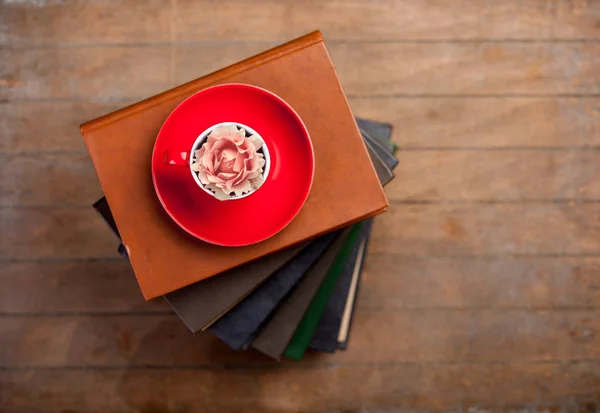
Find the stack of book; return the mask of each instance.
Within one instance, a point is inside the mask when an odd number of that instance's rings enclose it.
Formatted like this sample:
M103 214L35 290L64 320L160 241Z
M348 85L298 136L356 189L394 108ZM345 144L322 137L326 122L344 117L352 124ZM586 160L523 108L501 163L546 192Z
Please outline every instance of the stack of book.
M385 211L388 203L382 188L393 179L395 145L391 141L392 125L353 117L320 33L314 32L226 68L82 125L82 132L105 194L94 206L121 240L119 251L131 264L143 294L147 300L163 296L192 333L211 332L235 350L254 349L276 359L287 357L299 360L307 350L330 352L346 348L363 264L374 216ZM215 85L250 85L273 93L292 107L305 126L314 154L310 191L291 221L267 238L239 246L216 245L196 237L174 217L159 193L152 166L156 140L166 119L189 97ZM261 199L251 194L244 199L217 202L246 205ZM265 214L278 215L272 209L282 203L258 205ZM261 214L248 217L252 225L259 226L264 222ZM287 164L273 162L272 178ZM278 156L278 151L271 149L271 157ZM263 186L272 185L267 178Z

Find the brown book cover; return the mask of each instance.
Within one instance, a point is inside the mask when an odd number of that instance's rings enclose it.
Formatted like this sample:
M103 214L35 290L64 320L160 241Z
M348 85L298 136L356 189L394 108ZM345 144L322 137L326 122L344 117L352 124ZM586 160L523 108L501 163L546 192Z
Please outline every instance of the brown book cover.
M143 101L82 125L82 133L144 296L149 299L168 293L260 257L384 211L388 204L342 89L320 32L315 32ZM227 248L208 244L194 239L176 226L163 210L155 194L150 173L152 148L160 127L171 111L188 96L207 87L225 83L245 83L265 88L280 96L296 110L308 129L315 152L315 173L313 185L306 204L294 220L282 231L268 240L247 247Z
M294 259L303 248L310 243L306 242L299 245L282 250L234 268L216 276L208 278L165 295L165 298L180 318L193 333L206 329L247 296L261 286L264 281L273 273ZM393 173L372 149L371 145L365 140L372 161L381 182L384 187L393 177ZM120 239L112 214L104 197L94 204L94 208L99 212ZM316 242L318 238L310 242ZM314 260L319 258L315 255Z

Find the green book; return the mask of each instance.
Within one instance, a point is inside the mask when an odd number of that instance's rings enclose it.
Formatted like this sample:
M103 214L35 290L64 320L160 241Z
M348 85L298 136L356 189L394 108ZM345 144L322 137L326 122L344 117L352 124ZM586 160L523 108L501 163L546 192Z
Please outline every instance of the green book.
M342 247L311 303L296 330L285 352L286 356L293 359L300 360L309 344L314 332L317 327L323 312L327 305L328 300L334 289L338 278L341 273L353 247L357 240L361 229L362 223L358 223L353 226L347 240Z

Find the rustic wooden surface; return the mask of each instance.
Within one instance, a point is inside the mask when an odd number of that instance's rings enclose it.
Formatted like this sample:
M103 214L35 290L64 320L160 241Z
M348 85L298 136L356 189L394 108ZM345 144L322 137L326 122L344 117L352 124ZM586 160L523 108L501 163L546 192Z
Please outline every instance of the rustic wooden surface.
M600 2L595 0L364 0L255 0L251 1L169 0L7 0L0 2L0 412L185 412L464 411L475 412L506 411L597 412L600 394ZM393 207L376 221L349 350L333 355L310 354L304 361L276 364L255 353L234 353L210 336L191 336L163 301L144 302L129 267L115 254L116 240L89 206L102 193L78 131L78 124L318 28L322 30L352 106L358 115L393 122L400 151L397 177L387 191Z

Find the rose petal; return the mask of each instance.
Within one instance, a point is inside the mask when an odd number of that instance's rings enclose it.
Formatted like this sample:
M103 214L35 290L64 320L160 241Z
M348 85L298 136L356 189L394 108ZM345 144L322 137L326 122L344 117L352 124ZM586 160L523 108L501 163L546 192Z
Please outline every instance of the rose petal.
M199 163L203 169L208 170L212 169L212 163L210 159L210 154L205 154L205 156L201 159Z
M244 161L245 157L244 154L238 153L234 164L232 169L236 172L240 172L244 166Z
M226 195L228 198L231 191L226 188L224 183L216 183L217 184L214 184L215 191L214 189L215 194L219 194L220 193L224 196Z
M217 189L219 190L215 191L215 198L222 201L230 199L230 195L222 190L223 189Z
M198 155L202 156L206 151L210 151L212 148L214 144L214 141L208 140L200 147L200 154Z
M215 156L213 165L213 169L215 173L218 172L223 161L222 156L222 154L216 153L215 152Z
M262 167L261 163L261 159L263 159L258 156L257 156L250 158L248 165L247 164L247 169L252 172L258 171Z
M226 139L221 139L223 140L219 140L212 143L210 143L210 147L207 148L207 151L213 151L211 152L223 150L225 148L230 147L234 147L234 146L230 141Z
M215 183L215 184L219 182L219 181L218 177L206 171L205 170L206 177L206 181L209 183Z
M240 143L237 147L237 150L241 153L245 153L254 154L256 151L254 146L248 139L244 139L244 141Z
M207 158L206 163L207 167L206 169L211 173L216 174L216 169L220 163L219 159L219 153L217 152L211 152Z
M212 158L213 156L213 152L211 151L206 151L203 155L199 160L199 162L205 169L210 170L214 170L214 166Z
M209 134L209 138L213 138L215 140L219 140L229 135L229 130L227 126L223 125L219 125Z
M226 148L221 152L223 155L223 160L228 161L235 159L238 153L235 149L231 148Z
M257 189L261 187L264 182L264 176L262 175L260 175L254 179L252 179L249 181L251 185L254 189Z
M230 173L222 172L217 175L218 178L224 180L222 181L226 182L233 179L237 177L237 174L234 173Z
M248 182L247 180L242 183L238 185L233 187L232 190L235 194L236 196L240 196L252 190L252 187L249 181Z
M201 183L205 184L205 185L209 183L208 177L206 171L202 170L201 169L198 173L199 181L200 179Z
M263 168L265 166L266 162L264 158L265 157L260 157L258 160L258 164L259 168Z
M249 175L250 171L244 166L233 181L233 186L236 186L240 184L245 180L247 180Z
M248 140L254 147L257 152L262 147L263 143L261 139L260 139L255 135L248 137Z
M237 185L242 182L246 179L245 173L247 173L244 171L240 171L239 173L235 174L235 176L227 180L226 185L226 189L227 187L230 191L233 186Z
M249 172L247 178L250 180L257 178L262 172L260 171L262 170L258 170L258 171Z

